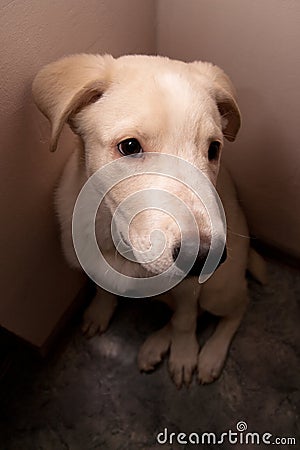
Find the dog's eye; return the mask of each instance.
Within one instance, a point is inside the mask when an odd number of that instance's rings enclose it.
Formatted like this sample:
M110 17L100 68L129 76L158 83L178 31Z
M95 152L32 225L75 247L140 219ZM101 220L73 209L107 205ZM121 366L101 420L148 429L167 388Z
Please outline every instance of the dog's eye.
M217 141L212 141L210 144L208 151L208 160L211 161L217 161L220 153L221 143Z
M144 152L138 140L134 138L130 138L120 142L117 146L118 150L123 156L134 155Z

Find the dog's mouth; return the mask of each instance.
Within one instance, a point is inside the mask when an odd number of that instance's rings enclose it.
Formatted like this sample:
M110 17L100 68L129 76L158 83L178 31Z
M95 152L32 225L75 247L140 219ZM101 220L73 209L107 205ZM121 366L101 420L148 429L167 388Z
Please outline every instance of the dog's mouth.
M136 263L138 264L139 262L136 257L133 250L132 246L124 236L124 235L120 230L119 232L119 238L116 247L116 251L124 258L131 261L131 262Z
M120 233L121 242L126 248L125 252L128 257L129 253L131 255L130 260L142 265L148 274L150 276L154 276L159 274L163 272L163 270L157 270L150 264L140 263L135 256L133 251L132 246L124 236L124 235L120 230L119 235ZM186 277L199 277L204 267L206 261L208 257L209 250L200 250L196 259L191 268L186 272ZM170 266L175 263L176 268L185 272L186 268L190 266L189 261L190 256L188 254L179 260L177 260L180 250L180 246L173 249L172 254L172 261L170 261ZM227 257L227 249L225 245L222 253L220 259L216 262L214 272L226 261Z

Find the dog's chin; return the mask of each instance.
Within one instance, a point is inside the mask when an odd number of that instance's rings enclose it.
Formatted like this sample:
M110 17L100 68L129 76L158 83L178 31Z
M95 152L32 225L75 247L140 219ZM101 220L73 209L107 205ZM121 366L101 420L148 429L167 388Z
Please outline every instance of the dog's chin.
M175 278L182 279L185 277L185 273L174 264L173 263L169 264L156 265L151 263L147 264L142 264L142 266L146 274L146 277L153 277L158 276L166 278L174 279Z

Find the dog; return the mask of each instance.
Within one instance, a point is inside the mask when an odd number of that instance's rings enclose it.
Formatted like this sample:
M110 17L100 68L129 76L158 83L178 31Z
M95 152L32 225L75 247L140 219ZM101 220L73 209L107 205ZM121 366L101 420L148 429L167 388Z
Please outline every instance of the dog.
M152 229L161 229L165 232L166 243L163 253L152 262L139 260L138 251L134 261L128 260L117 252L111 236L111 221L116 209L127 197L144 188L157 188L170 191L182 200L192 211L201 236L200 247L192 268L183 280L159 297L174 310L169 323L146 340L138 354L138 365L141 371L152 371L169 351L168 365L170 374L177 387L190 384L195 370L200 383L211 383L220 375L232 339L240 324L248 303L246 273L247 267L262 283L265 277L263 260L250 247L248 227L230 174L221 160L224 140L234 141L240 128L241 118L233 85L223 70L213 64L199 61L187 63L158 56L130 55L117 58L107 55L78 54L65 57L42 68L33 82L33 95L38 108L49 119L51 126L50 150L55 152L64 123L68 123L77 138L77 145L66 165L56 195L56 205L61 228L62 245L67 260L72 267L82 270L74 248L72 234L72 219L74 206L82 188L90 177L108 164L126 157L135 168L142 164L140 156L148 152L167 155L172 166L172 158L178 158L197 168L218 191L226 216L226 244L220 259L222 263L205 283L200 284L197 278L203 266L212 239L211 228L205 209L197 200L193 193L187 192L172 179L154 174L125 180L109 192L99 210L96 222L98 244L105 258L121 273L131 277L148 277L159 274L174 263L180 249L180 236L170 217L157 210L149 208L149 194L143 192L140 197L145 209L132 220L129 247L144 252L149 250ZM96 296L84 313L83 330L88 337L106 331L117 304L117 295L98 286ZM197 317L202 310L220 317L216 330L200 350L196 336ZM194 236L187 230L190 246L194 246ZM122 235L124 226L118 220L116 225ZM85 221L84 214L78 220Z

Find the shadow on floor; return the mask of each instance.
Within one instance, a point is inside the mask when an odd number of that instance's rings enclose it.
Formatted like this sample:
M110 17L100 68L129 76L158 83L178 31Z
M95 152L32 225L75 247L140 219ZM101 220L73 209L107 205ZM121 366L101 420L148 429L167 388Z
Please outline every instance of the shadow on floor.
M1 386L0 450L89 450L96 449L113 450L184 449L202 448L206 450L219 448L223 449L258 448L262 446L229 443L226 437L223 444L213 444L213 436L207 437L204 445L170 443L170 433L216 433L219 440L221 433L230 429L235 433L237 421L247 422L248 432L272 433L271 442L277 437L292 437L297 439L297 444L292 446L281 444L275 448L300 448L300 371L299 354L300 332L299 321L300 275L297 271L273 262L269 264L270 284L264 289L253 281L249 281L251 301L247 314L234 340L226 366L219 380L209 386L199 386L195 380L189 389L184 388L178 391L169 379L166 361L152 374L140 374L135 363L139 347L148 334L164 325L170 314L164 305L152 302L137 300L122 301L107 333L88 341L81 334L78 326L72 326L60 350L43 360L24 350L13 363ZM168 443L159 445L155 437L166 428L169 434ZM207 320L211 327L211 318L201 322L201 328ZM191 435L192 441L197 439L195 435ZM241 440L241 432L236 436ZM161 434L161 442L166 437Z

